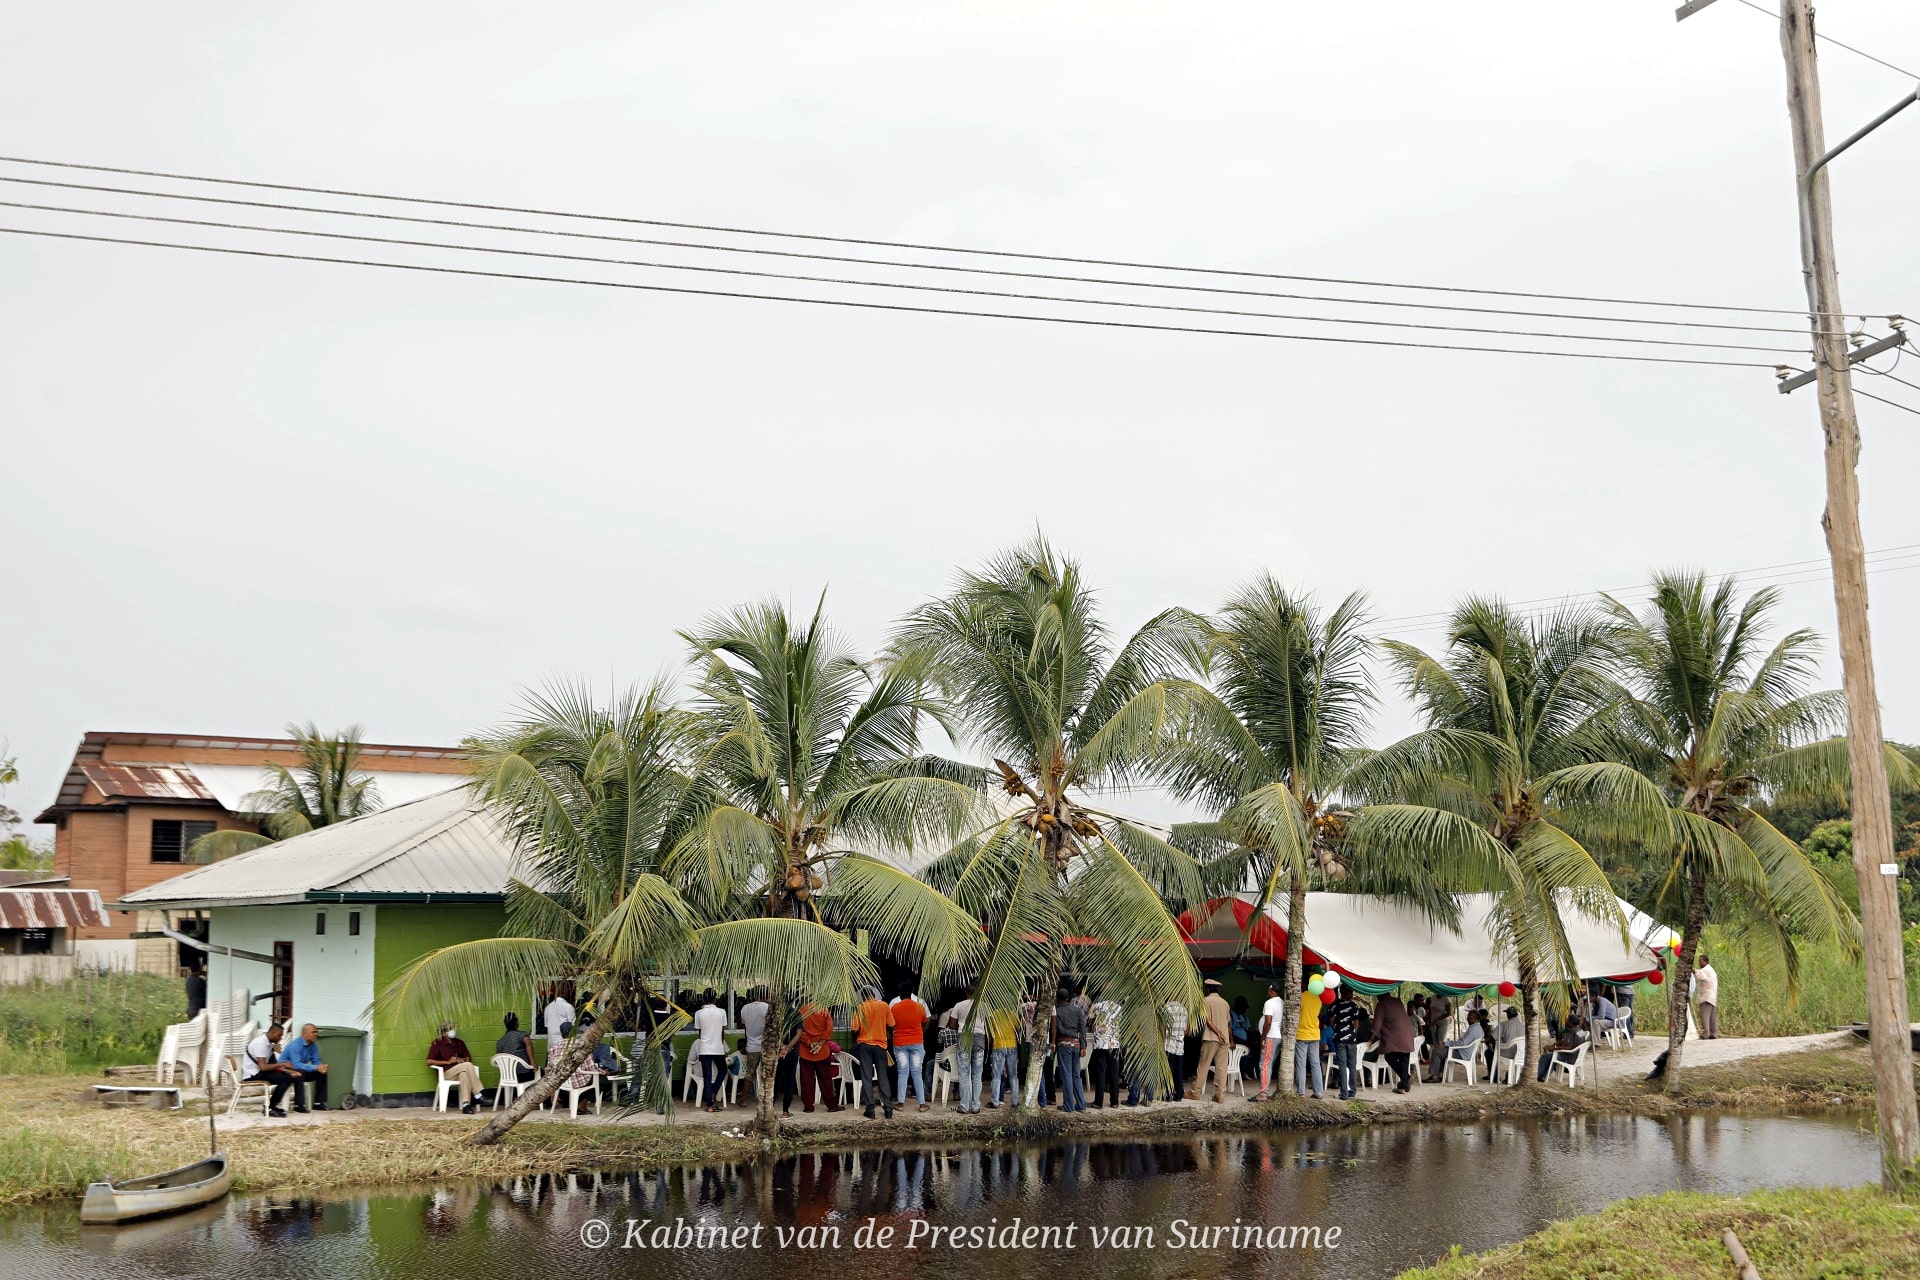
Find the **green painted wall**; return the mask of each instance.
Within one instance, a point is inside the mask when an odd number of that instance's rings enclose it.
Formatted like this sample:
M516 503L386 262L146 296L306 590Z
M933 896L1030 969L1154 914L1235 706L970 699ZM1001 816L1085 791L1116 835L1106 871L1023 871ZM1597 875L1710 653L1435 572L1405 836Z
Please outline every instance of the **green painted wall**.
M409 1026L394 1024L384 1015L375 1016L372 1052L372 1091L377 1094L432 1093L435 1075L424 1061L439 1021L454 1019L489 1089L498 1081L490 1062L495 1042L501 1033L501 1009L458 1009L441 1011ZM436 948L500 934L504 921L503 906L463 904L437 905L381 904L378 910L374 964L374 992L383 991L409 962Z

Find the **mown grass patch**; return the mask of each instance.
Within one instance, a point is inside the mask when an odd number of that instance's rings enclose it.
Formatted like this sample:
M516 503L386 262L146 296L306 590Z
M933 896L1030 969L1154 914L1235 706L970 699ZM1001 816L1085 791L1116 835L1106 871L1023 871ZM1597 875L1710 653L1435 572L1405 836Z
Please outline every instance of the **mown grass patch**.
M1727 1280L1734 1271L1720 1235L1731 1226L1766 1280L1833 1280L1838 1277L1905 1277L1920 1275L1920 1206L1894 1199L1874 1188L1769 1190L1734 1197L1678 1192L1620 1202L1597 1214L1557 1223L1521 1242L1478 1254L1455 1256L1434 1266L1403 1272L1399 1280L1652 1280Z

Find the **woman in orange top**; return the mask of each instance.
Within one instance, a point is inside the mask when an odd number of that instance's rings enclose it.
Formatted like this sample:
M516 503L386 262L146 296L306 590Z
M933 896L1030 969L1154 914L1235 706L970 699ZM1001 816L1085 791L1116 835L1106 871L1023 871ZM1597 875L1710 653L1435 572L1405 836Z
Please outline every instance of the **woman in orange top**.
M838 1047L833 1040L833 1022L830 1010L810 1003L803 1008L800 1029L797 1039L799 1055L798 1066L801 1098L804 1112L813 1112L816 1086L830 1113L844 1109L838 1104L833 1082L831 1062Z
M924 1076L925 1051L924 1030L928 1012L917 996L910 994L895 999L890 1005L894 1021L893 1045L897 1071L895 1098L897 1105L904 1106L910 1084L920 1112L928 1109L926 1082Z

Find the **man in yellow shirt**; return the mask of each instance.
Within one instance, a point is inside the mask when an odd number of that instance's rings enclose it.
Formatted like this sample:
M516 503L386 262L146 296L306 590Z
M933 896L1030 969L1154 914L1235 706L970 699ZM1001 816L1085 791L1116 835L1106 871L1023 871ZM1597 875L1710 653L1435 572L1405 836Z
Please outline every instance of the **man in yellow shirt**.
M1207 978L1204 984L1206 993L1202 1008L1203 1027L1197 1068L1186 1096L1197 1101L1204 1088L1209 1069L1213 1070L1213 1102L1224 1103L1224 1086L1231 1043L1230 1027L1232 1010L1221 994L1221 984L1217 979Z
M1004 1078L1009 1099L1020 1092L1018 1064L1018 1019L1013 1011L995 1011L989 1015L992 1093L991 1100L983 1104L988 1107L998 1107L1002 1101L1002 1083Z
M1319 995L1309 989L1302 994L1300 1012L1295 1039L1294 1081L1296 1093L1307 1094L1309 1081L1313 1098L1324 1097L1324 1074L1320 1054L1320 1014L1322 1005Z

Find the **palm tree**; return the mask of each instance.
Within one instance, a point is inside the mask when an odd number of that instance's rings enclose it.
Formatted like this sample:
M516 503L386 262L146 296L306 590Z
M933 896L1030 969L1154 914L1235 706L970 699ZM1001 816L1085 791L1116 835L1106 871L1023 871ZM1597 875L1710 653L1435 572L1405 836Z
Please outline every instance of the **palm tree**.
M1653 597L1640 614L1611 599L1608 605L1621 630L1621 662L1629 693L1617 712L1618 748L1666 791L1677 838L1647 853L1663 860L1662 903L1674 903L1685 919L1669 997L1668 1091L1677 1092L1685 1036L1688 992L1700 938L1717 894L1768 921L1793 978L1796 939L1834 939L1854 946L1859 926L1845 902L1798 845L1780 833L1761 812L1767 799L1845 798L1850 776L1846 741L1831 735L1844 726L1845 704L1839 691L1809 692L1818 641L1809 630L1795 630L1768 646L1769 616L1780 600L1777 589L1762 589L1741 600L1732 577L1710 586L1702 573L1668 573L1655 576ZM1896 791L1913 787L1920 771L1889 745L1886 766Z
M1092 993L1122 1004L1124 1049L1135 1072L1166 1085L1158 1017L1167 1002L1198 1008L1199 980L1173 915L1205 898L1196 860L1144 826L1093 804L1091 793L1146 779L1149 760L1204 690L1176 673L1197 659L1205 629L1194 615L1172 609L1155 617L1115 648L1077 565L1039 538L961 577L951 595L913 611L895 639L894 664L914 669L944 690L957 714L957 741L991 757L992 772L951 767L949 776L996 782L1003 796L998 814L929 865L923 874L990 930L989 950L974 990L981 1008L1006 1013L1036 991L1045 1007L1069 964L1083 973ZM1042 1078L1030 1072L1022 1105L1032 1107Z
M207 863L374 811L380 803L373 777L360 767L361 728L356 725L329 736L311 724L286 727L301 761L293 770L276 762L265 766L270 785L243 797L241 816L259 829L215 831L194 841L187 850L188 862Z
M713 799L679 836L668 859L668 872L708 918L730 919L764 959L750 973L769 990L768 1036L779 1039L793 996L803 992L818 1003L847 983L839 970L825 974L784 946L795 931L846 929L864 932L870 950L908 964L933 982L976 965L985 945L973 917L888 858L929 840L948 844L979 819L983 797L976 787L947 775L918 755L918 721L943 717L911 662L876 675L854 655L816 610L799 624L770 601L736 609L685 635L700 673L689 721L690 770ZM773 1100L777 1052L760 1058L757 1125L769 1134L778 1126ZM839 965L838 953L821 950L818 954Z
M1671 839L1666 805L1657 788L1629 766L1602 758L1600 723L1619 695L1609 676L1613 629L1594 610L1568 609L1530 618L1498 600L1470 597L1452 611L1445 650L1438 658L1404 642L1385 642L1388 659L1428 726L1390 749L1396 767L1371 786L1399 802L1371 805L1349 831L1352 845L1426 861L1436 883L1450 890L1490 891L1494 896L1492 923L1496 948L1513 961L1521 978L1527 1063L1535 1051L1539 987L1544 976L1570 981L1576 974L1560 915L1564 905L1625 930L1625 921L1602 865L1588 846L1598 841L1635 841L1659 848Z
M1256 884L1256 919L1284 889L1288 902L1283 1019L1273 1033L1281 1040L1280 1079L1291 1077L1310 881L1345 880L1344 834L1352 813L1342 804L1351 771L1371 758L1363 743L1375 697L1363 667L1370 644L1363 633L1365 600L1352 594L1324 616L1312 600L1291 594L1271 577L1263 577L1228 601L1214 621L1207 664L1219 701L1198 714L1174 751L1164 776L1176 792L1223 814L1219 821L1181 829L1176 840L1223 841L1237 852L1219 862L1228 872L1222 887Z
M583 687L563 687L528 697L519 720L469 741L477 794L491 804L523 851L506 897L504 934L438 948L415 959L376 998L376 1008L398 1022L428 1021L444 1010L516 1004L547 983L566 978L590 998L598 1017L513 1105L475 1133L475 1144L493 1143L541 1104L590 1052L612 1020L622 1017L648 977L680 966L699 947L697 912L662 874L663 854L688 814L691 789L681 764L688 738L686 718L671 706L660 685L619 695L608 708L597 706ZM635 1054L649 1099L663 1099L668 1090L655 1053ZM679 1015L655 1034L671 1034L685 1018Z

